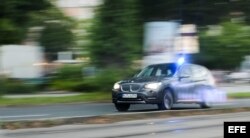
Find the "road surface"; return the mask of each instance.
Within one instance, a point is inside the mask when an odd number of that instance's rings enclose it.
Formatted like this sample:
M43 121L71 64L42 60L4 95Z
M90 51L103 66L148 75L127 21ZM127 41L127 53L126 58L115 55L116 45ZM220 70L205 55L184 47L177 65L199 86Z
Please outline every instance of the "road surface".
M188 117L177 117L165 119L157 119L133 121L121 122L111 124L87 125L71 125L61 126L49 128L42 128L19 130L0 130L0 134L1 138L164 138L168 137L175 138L223 138L223 121L250 121L250 112L241 112L243 113L238 113L215 115L203 115Z
M48 119L58 118L62 118L77 117L82 116L80 117L89 116L107 115L110 114L124 114L123 112L119 112L115 109L113 104L111 103L80 103L78 104L65 104L36 106L14 107L0 107L0 121L8 121L27 120ZM248 100L238 100L230 101L225 104L220 105L216 105L212 108L218 108L239 107L249 107L250 105L250 99L246 99ZM132 105L130 110L128 111L129 113L142 112L157 111L157 106L155 105ZM180 105L174 105L173 111L174 110L197 109L200 109L199 105L193 104L184 104Z

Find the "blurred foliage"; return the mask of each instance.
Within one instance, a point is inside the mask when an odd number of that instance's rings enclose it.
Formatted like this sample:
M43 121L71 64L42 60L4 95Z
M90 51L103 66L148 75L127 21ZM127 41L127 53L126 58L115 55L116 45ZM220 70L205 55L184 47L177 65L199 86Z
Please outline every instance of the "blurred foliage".
M43 27L40 37L37 41L39 41L41 46L44 46L45 51L48 55L48 59L55 59L57 51L63 51L74 45L74 37L72 31L75 22L71 18L67 17L55 6L51 2L53 1L47 0L1 0L0 5L0 44L18 44L22 43L22 41L26 39L26 35L31 27Z
M199 29L210 25L221 24L219 23L232 20L237 21L243 21L248 25L250 22L250 1L239 1L217 0L153 0L122 0L118 1L112 0L104 0L104 3L97 9L97 13L90 29L89 30L90 34L89 36L90 42L88 46L91 59L95 65L102 67L114 66L125 67L130 64L135 57L142 57L142 50L143 26L145 22L156 21L176 21L182 24L197 24ZM238 25L229 27L230 26L225 25L226 35L229 33L230 37L222 35L215 40L214 38L211 39L207 37L201 36L201 46L202 52L198 56L202 62L202 63L207 64L212 67L227 68L232 68L236 66L242 57L248 50L243 51L246 39L241 41L239 38L234 36L233 33L239 33L228 29L236 27L242 28ZM240 46L235 54L236 58L223 58L228 56L232 57L230 52L231 48L226 49L224 54L218 54L224 52L225 47L229 47L233 45L241 45ZM207 60L217 59L215 58L219 58L219 60L227 63L219 65ZM238 32L242 34L246 32ZM201 56L205 53L204 57ZM204 39L210 39L207 41ZM209 45L216 44L213 46ZM207 43L208 41L212 42Z
M78 81L82 79L82 70L83 66L81 65L65 65L59 69L57 75L55 79L58 80L63 80Z
M89 42L90 44L89 36L88 36L90 32L90 31L87 30L91 27L92 21L92 19L81 19L83 20L78 20L76 23L74 30L75 42L75 49L74 49L76 54L77 54L84 57L88 57L89 53L88 48Z
M64 51L73 46L74 42L73 43L74 38L73 34L71 31L72 28L69 26L59 23L48 23L43 27L46 27L42 30L40 39L39 40L42 47L43 45L48 60L53 60L57 59L57 52L62 51Z
M17 26L11 21L7 19L0 19L0 44L17 43L19 43L23 37L22 35L24 31L22 28L20 28ZM10 37L5 37L8 36Z
M177 21L183 24L191 23L197 24L200 29L212 24L219 24L223 29L222 34L213 36L207 34L208 29L201 29L200 36L200 45L201 53L194 56L196 62L214 68L227 69L237 67L242 59L244 55L250 54L250 38L250 30L248 25L250 22L250 0L233 1L225 0L118 0L103 0L103 4L97 8L95 18L90 21L83 22L76 24L72 19L65 17L59 9L51 4L49 0L1 0L0 5L0 44L6 44L21 43L26 36L28 28L35 26L42 26L43 28L39 41L44 48L50 60L55 58L57 52L67 50L71 48L75 45L74 41L77 40L80 45L88 46L82 50L90 55L93 64L103 69L93 77L87 77L82 72L83 66L66 66L59 70L58 76L53 79L51 88L76 91L110 91L114 82L134 75L135 70L129 68L132 61L142 57L143 49L142 39L143 37L143 28L144 22L155 21ZM33 88L20 81L12 81L0 80L0 88L9 93L19 93L21 89L24 92L31 92ZM72 33L76 26L81 29L88 28L88 32L79 32L77 37ZM244 21L244 23L236 23L224 22L233 19ZM88 39L85 43L80 39Z
M138 1L132 0L104 0L103 4L97 9L95 19L93 20L93 24L89 30L90 34L89 36L90 42L88 49L89 50L91 59L96 66L102 67L115 66L124 67L130 64L132 59L134 59L137 55L142 53L141 40L142 28L140 20L139 11L139 6Z
M33 1L27 0L1 0L0 5L0 44L8 44L21 43L21 41L25 38L27 30L29 26L29 23L32 19L30 15L33 12L38 12L46 9L51 6L49 0L31 0Z
M3 89L4 85L4 80L0 75L0 97L4 92L4 87Z
M24 81L13 79L1 78L0 81L0 94L17 94L32 93L36 92L38 89L38 87L36 85L32 84L25 83Z
M68 26L74 26L74 22L75 23L73 19L69 17L64 15L62 11L57 7L54 5L48 6L46 10L37 11L30 13L30 17L31 19L29 23L30 25L34 26L38 26L49 23L60 23L64 24Z
M250 4L250 0L138 0L140 2L143 19L145 21L163 21L172 20L179 21L184 24L190 23L199 25L200 26L215 24L217 24L232 17L243 16L248 23L250 23L250 10L249 8Z
M84 67L76 66L66 66L59 70L56 78L52 81L51 88L59 90L65 90L81 92L87 92L102 91L109 92L113 86L114 83L125 78L129 78L134 76L134 74L137 73L136 70L128 69L126 69L108 68L98 71L95 76L87 76L85 75L81 72Z
M55 60L57 57L57 52L62 51L66 51L73 46L74 46L74 34L72 33L72 29L73 29L76 22L72 19L70 17L66 17L57 7L53 6L52 6L47 9L47 10L40 12L33 12L31 15L32 19L33 19L31 23L30 24L34 26L43 26L44 29L41 32L41 34L38 40L39 41L41 46L43 46L48 60Z
M200 34L200 50L201 50L199 54L195 56L197 62L203 64L204 64L212 68L223 69L232 69L236 67L239 67L240 63L243 59L243 57L250 54L250 26L247 25L242 23L237 23L225 22L221 24L220 23L221 29L222 30L212 30L219 32L219 34L213 35L209 34L209 29L207 29L203 30ZM210 32L212 31L211 29Z

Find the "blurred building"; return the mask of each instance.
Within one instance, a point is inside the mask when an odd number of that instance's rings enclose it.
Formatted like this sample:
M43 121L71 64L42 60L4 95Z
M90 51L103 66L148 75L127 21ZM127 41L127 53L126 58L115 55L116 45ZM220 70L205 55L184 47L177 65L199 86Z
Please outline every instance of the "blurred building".
M7 76L8 77L12 78L25 79L30 79L39 78L43 76L45 72L44 68L46 64L44 61L44 54L42 48L43 47L28 45L2 45L0 48L0 75L2 74Z
M72 17L76 19L82 20L85 19L90 19L94 17L95 8L102 3L103 0L57 0L55 3L57 7L59 7L65 15Z

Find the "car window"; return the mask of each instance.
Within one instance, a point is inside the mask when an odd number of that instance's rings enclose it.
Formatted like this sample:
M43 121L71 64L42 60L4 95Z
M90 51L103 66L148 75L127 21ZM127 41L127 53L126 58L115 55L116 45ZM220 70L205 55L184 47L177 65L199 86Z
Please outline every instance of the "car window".
M206 68L205 68L201 66L196 65L192 65L191 67L192 75L193 78L198 78L205 77L207 74L208 73Z
M159 67L156 72L155 76L161 76L162 75L162 71Z
M147 67L140 72L137 76L138 77L148 77L161 76L170 77L174 75L176 71L176 65L174 64L160 64L156 65L152 65L148 67Z
M181 76L191 76L192 74L191 66L189 65L184 65L180 68L179 73L178 75Z
M139 73L138 76L141 77L147 77L151 76L152 73L154 69L153 67L148 67L146 68Z

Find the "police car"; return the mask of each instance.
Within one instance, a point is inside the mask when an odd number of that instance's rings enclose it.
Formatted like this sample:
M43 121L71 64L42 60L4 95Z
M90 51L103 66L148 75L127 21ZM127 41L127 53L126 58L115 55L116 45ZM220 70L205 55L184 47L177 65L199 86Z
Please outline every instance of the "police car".
M206 67L199 65L194 64L186 63L179 65L176 63L164 63L162 64L156 64L148 66L139 73L132 78L127 80L123 80L118 82L114 84L112 91L112 100L115 106L118 111L127 111L131 104L157 104L160 110L168 110L172 108L173 104L182 103L195 103L199 104L202 108L206 108L210 107L212 102L216 102L220 101L225 100L225 94L220 92L216 89L214 79L210 71Z

